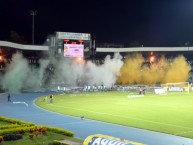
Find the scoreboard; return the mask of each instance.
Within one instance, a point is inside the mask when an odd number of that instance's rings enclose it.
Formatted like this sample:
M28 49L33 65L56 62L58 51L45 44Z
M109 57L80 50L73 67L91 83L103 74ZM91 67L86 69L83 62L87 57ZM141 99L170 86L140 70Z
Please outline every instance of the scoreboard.
M81 33L63 32L56 32L56 42L57 50L60 55L61 53L63 57L88 57L90 56L91 42L91 35L88 33Z

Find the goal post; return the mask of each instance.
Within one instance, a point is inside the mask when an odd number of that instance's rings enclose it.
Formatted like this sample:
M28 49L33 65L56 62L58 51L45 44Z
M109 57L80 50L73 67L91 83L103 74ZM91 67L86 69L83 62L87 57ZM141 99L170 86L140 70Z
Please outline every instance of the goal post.
M178 82L176 83L171 83L161 84L161 86L167 93L172 92L179 92L177 93L181 92L184 93L182 92L190 94L189 93L191 88L191 84L188 82Z

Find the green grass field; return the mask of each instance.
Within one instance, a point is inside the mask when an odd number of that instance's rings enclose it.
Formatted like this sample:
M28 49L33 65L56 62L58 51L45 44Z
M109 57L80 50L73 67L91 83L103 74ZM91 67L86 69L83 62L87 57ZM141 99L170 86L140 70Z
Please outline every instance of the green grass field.
M10 123L2 121L0 121L0 126L9 125Z
M41 107L45 109L64 114L75 116L83 116L86 118L107 122L140 128L181 136L193 138L193 91L189 94L177 93L165 95L148 94L143 97L129 98L127 97L133 95L128 92L112 92L96 92L75 94L71 94L55 95L52 105L49 101L49 95L47 98L47 102L43 102L45 96L41 97L36 100L36 104Z

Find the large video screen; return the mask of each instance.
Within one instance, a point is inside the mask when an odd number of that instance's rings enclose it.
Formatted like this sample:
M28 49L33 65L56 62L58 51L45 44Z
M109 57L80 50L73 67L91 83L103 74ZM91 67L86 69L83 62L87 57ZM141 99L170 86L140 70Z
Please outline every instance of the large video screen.
M84 45L80 44L64 44L64 57L83 57L84 55Z

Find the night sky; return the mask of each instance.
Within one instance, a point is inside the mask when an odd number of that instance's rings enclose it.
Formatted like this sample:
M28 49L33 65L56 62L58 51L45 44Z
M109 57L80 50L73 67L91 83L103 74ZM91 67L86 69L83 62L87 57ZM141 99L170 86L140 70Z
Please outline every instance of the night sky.
M66 32L70 32L91 33L92 36L96 37L97 43L102 43L106 42L123 44L128 46L134 42L138 42L140 45L147 46L183 46L186 44L193 45L193 0L116 0L43 0L1 0L0 19L0 40L10 40L10 31L16 31L19 35L23 36L26 42L30 45L32 38L32 17L30 14L30 10L36 10L37 14L35 17L35 44L43 44L49 34L53 34L57 31Z

